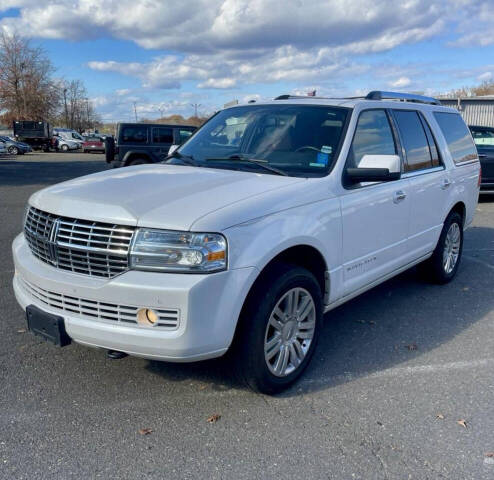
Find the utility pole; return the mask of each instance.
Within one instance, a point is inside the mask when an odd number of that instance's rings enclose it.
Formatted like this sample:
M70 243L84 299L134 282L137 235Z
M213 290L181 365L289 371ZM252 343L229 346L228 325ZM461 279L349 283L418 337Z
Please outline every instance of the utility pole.
M164 110L163 105L159 105L158 108L158 109L160 113L160 119L163 118Z
M201 105L202 104L195 103L190 105L194 108L194 117L197 118L198 116L198 109Z
M137 123L138 121L136 107L136 103L134 100L133 104L134 106L135 122Z

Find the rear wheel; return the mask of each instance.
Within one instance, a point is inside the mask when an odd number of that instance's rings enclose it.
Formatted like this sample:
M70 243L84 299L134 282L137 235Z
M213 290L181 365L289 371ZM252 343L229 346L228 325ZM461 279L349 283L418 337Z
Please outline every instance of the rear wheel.
M320 287L315 277L307 269L285 264L277 264L255 286L244 308L234 346L238 371L242 379L254 390L269 394L275 393L287 388L301 375L309 363L315 350L322 323L322 297Z
M8 151L10 154L17 155L19 154L19 151L17 147L15 146L10 146L8 149Z
M451 212L444 223L438 243L432 256L423 264L425 272L428 274L428 278L435 283L444 284L452 280L456 274L458 270L461 258L463 245L463 221L461 216L456 212Z

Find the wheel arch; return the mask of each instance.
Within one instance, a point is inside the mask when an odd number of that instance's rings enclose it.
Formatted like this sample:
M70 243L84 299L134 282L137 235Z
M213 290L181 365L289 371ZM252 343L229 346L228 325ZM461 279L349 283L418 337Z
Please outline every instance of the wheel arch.
M465 224L466 212L466 206L464 202L462 201L458 201L449 211L446 217L447 218L452 212L456 212L460 215L462 219L463 225Z
M148 153L149 152L143 151L137 151L133 150L135 151L130 151L125 154L123 161L123 165L126 166L132 161L136 159L141 159L145 160L149 163L152 163L151 158Z

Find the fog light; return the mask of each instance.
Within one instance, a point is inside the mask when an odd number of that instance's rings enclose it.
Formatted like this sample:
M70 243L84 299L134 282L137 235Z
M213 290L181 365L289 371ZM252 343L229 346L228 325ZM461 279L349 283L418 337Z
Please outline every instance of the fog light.
M155 325L158 320L158 315L154 310L146 308L143 308L138 311L137 316L137 320L139 324L149 326Z

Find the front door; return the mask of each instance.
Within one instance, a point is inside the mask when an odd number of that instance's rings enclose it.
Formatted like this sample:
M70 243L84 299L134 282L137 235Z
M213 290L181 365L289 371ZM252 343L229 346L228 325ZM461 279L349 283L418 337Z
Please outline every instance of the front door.
M408 233L410 211L409 180L405 178L381 183L346 185L341 201L343 240L343 267L344 295L348 295L396 270L402 265L405 252ZM364 110L359 117L355 133L346 163L345 168L358 167L363 155L395 155L399 154L387 111L383 109Z

